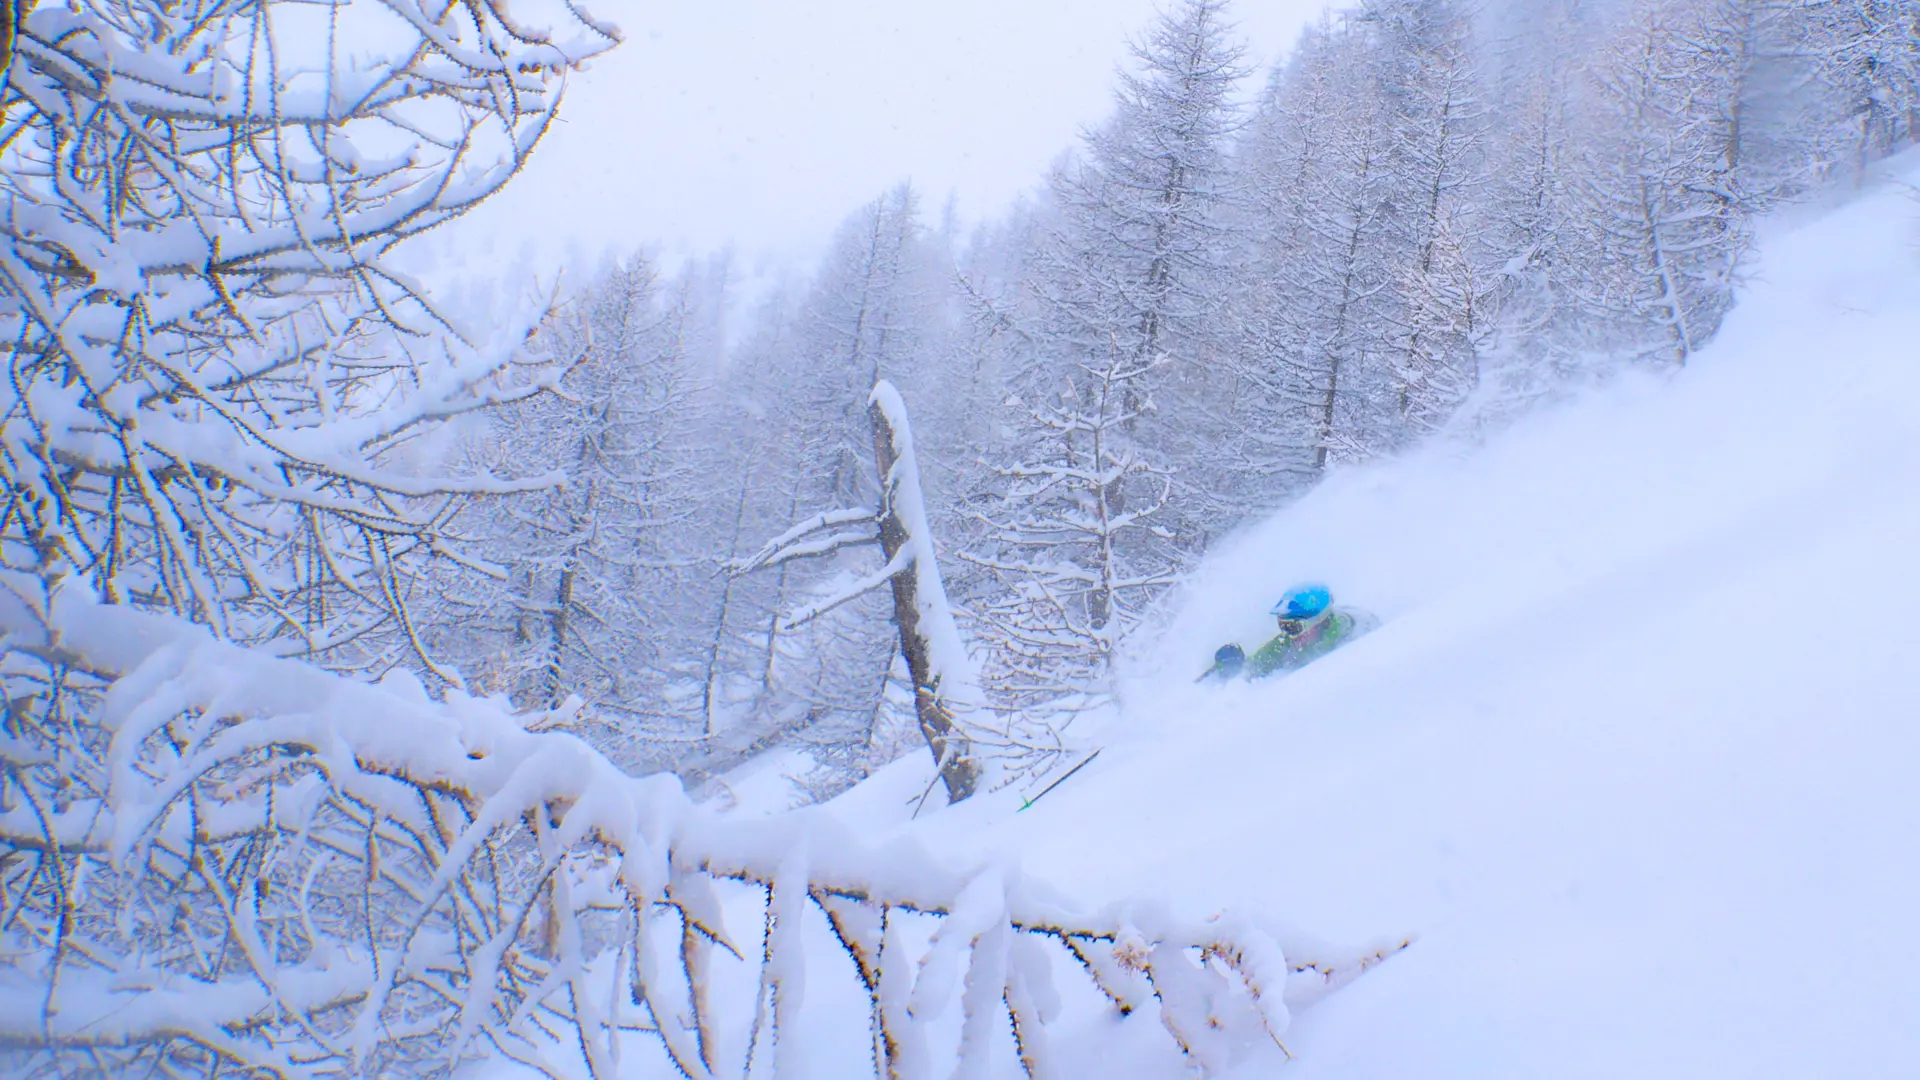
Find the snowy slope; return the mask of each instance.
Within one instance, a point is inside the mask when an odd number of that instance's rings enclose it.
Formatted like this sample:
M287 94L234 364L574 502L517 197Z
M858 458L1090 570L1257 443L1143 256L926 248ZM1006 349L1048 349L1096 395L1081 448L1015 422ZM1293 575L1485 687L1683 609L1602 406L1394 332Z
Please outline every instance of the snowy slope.
M1906 1076L1920 1057L1920 782L1920 406L1920 201L1892 183L1765 243L1753 283L1716 343L1677 377L1635 379L1536 418L1470 454L1455 450L1345 474L1220 552L1198 577L1164 647L1133 678L1097 763L1023 814L1003 792L913 827L984 855L1013 851L1026 868L1088 898L1147 892L1194 911L1235 904L1336 942L1418 934L1415 946L1298 1018L1289 1039L1297 1077ZM1386 618L1378 633L1289 678L1251 686L1197 687L1190 681L1222 640L1258 645L1271 596L1305 576Z

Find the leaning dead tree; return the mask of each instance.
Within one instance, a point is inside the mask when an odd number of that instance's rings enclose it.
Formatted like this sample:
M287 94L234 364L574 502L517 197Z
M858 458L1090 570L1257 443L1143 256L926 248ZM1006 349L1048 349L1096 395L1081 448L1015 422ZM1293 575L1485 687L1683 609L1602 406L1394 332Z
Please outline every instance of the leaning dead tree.
M905 404L892 384L882 379L873 389L868 404L881 497L877 509L839 508L812 516L772 540L752 556L735 564L735 572L744 573L801 558L824 556L853 547L878 544L885 562L879 570L787 619L784 627L791 631L871 591L890 588L902 655L912 683L917 724L929 747L950 802L962 801L976 790L983 770L969 739L956 721L957 710L978 708L979 699L971 662L957 629L939 571Z
M40 578L0 569L0 683L6 707L0 766L0 1075L36 1080L81 1076L447 1076L475 1058L510 1059L553 1078L806 1075L801 1049L835 1029L853 1054L867 1037L873 1075L893 1080L986 1075L992 1062L1018 1060L1029 1077L1085 1076L1073 1032L1113 1032L1102 1010L1159 1031L1163 1069L1216 1075L1260 1055L1278 1061L1290 1015L1398 947L1351 950L1337 960L1237 915L1188 921L1139 902L1084 909L1007 867L954 867L912 842L873 849L827 816L721 819L691 803L672 776L629 777L547 713L516 714L454 691L434 702L409 675L370 685L224 642L176 617L99 604L78 581L48 591ZM843 1010L820 987L845 979L870 1008Z

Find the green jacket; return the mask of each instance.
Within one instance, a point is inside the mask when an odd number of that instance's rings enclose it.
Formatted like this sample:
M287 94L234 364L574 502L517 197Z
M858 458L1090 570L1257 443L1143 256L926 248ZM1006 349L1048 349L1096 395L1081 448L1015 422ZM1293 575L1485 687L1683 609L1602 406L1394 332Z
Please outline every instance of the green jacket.
M1283 633L1270 640L1247 659L1245 672L1248 678L1257 679L1281 672L1293 671L1327 654L1353 635L1359 621L1353 613L1334 608L1324 620L1297 636Z

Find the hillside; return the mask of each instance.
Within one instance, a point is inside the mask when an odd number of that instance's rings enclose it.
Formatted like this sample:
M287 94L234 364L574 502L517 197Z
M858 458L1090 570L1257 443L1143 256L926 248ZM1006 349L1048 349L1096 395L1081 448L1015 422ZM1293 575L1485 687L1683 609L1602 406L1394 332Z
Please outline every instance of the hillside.
M1184 911L1235 905L1336 942L1415 934L1413 947L1297 1019L1288 1040L1298 1077L1888 1075L1920 1054L1909 987L1920 949L1907 924L1920 905L1919 664L1920 563L1920 208L1907 184L1892 182L1767 239L1748 288L1719 338L1683 373L1622 380L1463 452L1453 449L1346 473L1223 548L1198 575L1170 632L1132 674L1120 716L1081 738L1106 748L1098 762L1023 814L1007 793L912 827L983 855L1010 852L1027 868L1084 895L1159 894ZM1385 618L1376 634L1287 679L1218 688L1191 683L1220 641L1259 642L1269 598L1305 576ZM844 813L863 817L917 783L897 774L849 797ZM1265 1055L1241 1071L1269 1075Z

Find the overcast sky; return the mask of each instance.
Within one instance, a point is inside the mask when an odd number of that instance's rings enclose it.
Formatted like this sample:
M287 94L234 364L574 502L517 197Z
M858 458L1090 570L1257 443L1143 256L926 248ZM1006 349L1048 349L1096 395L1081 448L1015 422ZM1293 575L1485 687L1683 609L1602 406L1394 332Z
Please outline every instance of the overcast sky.
M587 8L620 24L628 40L574 79L559 125L537 151L526 175L457 227L466 242L492 235L491 255L521 257L523 245L537 238L546 256L646 246L671 257L732 246L748 270L770 261L812 260L842 217L898 180L912 179L934 211L952 194L969 220L992 213L1038 182L1053 159L1110 109L1113 70L1125 57L1125 41L1148 24L1156 5L1151 0L590 0ZM1260 68L1283 53L1325 0L1239 0L1233 14Z

